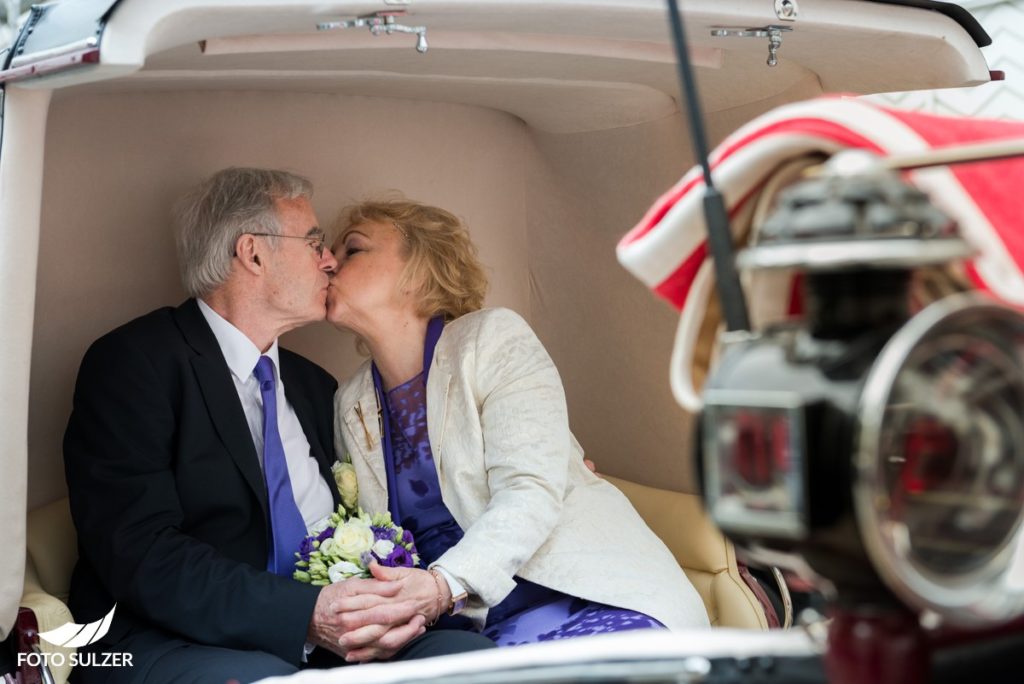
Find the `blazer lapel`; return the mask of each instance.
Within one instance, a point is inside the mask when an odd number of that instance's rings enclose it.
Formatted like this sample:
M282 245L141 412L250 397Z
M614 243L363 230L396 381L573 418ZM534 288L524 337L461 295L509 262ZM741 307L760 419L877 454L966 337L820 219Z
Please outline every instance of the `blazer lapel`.
M358 379L353 378L351 389L343 393L343 399L337 408L349 433L346 440L349 450L349 455L357 471L357 476L367 473L372 474L372 482L368 482L364 476L359 479L364 501L373 503L373 510L387 511L387 482L381 440L378 404L371 374L367 368L366 372L361 373Z
M449 391L453 375L450 365L450 356L441 348L445 339L443 333L438 343L429 373L426 391L427 399L427 417L428 433L432 455L439 476L439 480L443 479L443 449L446 424L448 415Z
M191 361L197 382L203 395L211 420L220 439L259 501L266 521L268 517L267 498L264 481L252 437L228 367L214 335L202 315L195 300L190 299L174 311L174 316L184 337L197 354Z

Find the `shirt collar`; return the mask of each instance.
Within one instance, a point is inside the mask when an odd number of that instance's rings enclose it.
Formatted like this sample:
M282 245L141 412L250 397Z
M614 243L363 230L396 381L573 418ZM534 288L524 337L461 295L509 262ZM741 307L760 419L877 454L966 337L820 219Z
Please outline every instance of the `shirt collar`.
M266 354L261 354L259 348L241 331L215 311L201 299L197 299L199 309L212 330L228 366L233 375L241 381L246 382L252 377L257 362L261 355L269 356L273 363L276 384L280 386L279 355L279 347L276 338Z

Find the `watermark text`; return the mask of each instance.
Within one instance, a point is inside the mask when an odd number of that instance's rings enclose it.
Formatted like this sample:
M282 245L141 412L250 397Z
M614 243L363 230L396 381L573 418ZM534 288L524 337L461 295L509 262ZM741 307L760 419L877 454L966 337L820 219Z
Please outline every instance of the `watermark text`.
M39 667L43 666L52 667L62 667L69 663L72 667L133 667L133 654L126 652L111 652L99 653L93 652L64 654L59 652L53 653L17 653L17 667Z

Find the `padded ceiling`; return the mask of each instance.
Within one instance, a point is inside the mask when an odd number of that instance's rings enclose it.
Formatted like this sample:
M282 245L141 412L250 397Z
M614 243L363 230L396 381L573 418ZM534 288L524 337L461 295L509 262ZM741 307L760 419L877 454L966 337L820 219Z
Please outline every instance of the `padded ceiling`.
M589 3L567 1L509 3L486 0L471 2L413 0L400 23L427 26L428 53L414 51L415 37L407 34L373 36L363 27L316 32L315 23L385 9L380 3L345 3L346 14L330 10L333 3L276 5L263 3L209 2L176 9L155 0L133 0L114 13L102 44L102 63L112 69L144 61L144 67L125 77L78 87L90 90L288 90L406 98L482 106L508 112L544 132L575 133L637 125L663 118L677 112L680 96L663 3L649 1ZM686 4L688 33L705 112L722 112L775 98L782 93L836 91L860 93L967 85L988 80L987 66L972 40L958 24L938 13L905 7L845 0L820 0L806 5L783 39L778 67L768 68L766 38L712 38L711 27L779 24L767 0L738 0L729 3L695 0Z

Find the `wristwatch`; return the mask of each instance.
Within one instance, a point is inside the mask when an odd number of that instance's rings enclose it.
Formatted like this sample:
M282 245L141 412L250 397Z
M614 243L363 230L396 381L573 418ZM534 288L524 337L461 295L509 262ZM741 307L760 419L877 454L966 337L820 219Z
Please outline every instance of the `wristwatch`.
M456 596L452 596L449 606L448 613L449 615L454 616L462 612L466 606L468 598L468 592L464 590Z
M464 610L466 606L468 598L468 593L462 585L456 581L449 579L449 575L439 567L432 567L429 571L434 577L436 582L443 582L452 591L453 582L462 590L458 595L452 594L447 611L449 615L453 616L458 614ZM438 607L440 612L442 598L441 597L440 585L438 588Z

